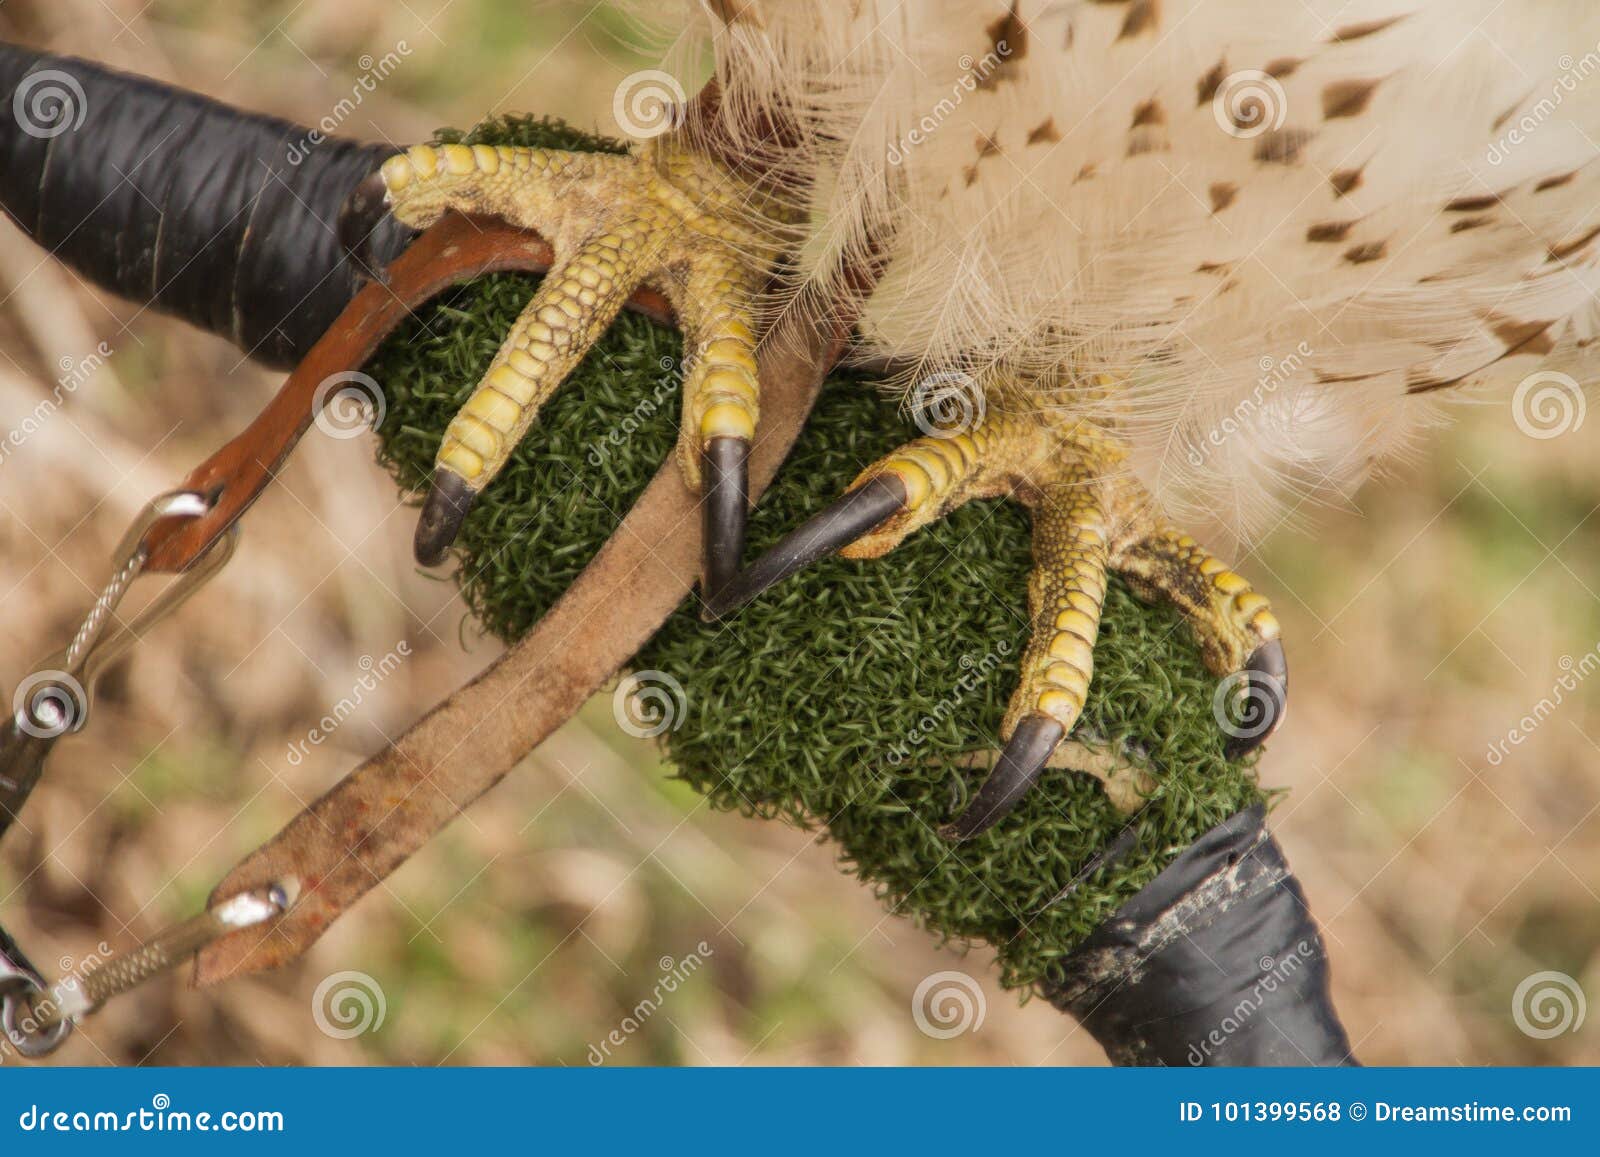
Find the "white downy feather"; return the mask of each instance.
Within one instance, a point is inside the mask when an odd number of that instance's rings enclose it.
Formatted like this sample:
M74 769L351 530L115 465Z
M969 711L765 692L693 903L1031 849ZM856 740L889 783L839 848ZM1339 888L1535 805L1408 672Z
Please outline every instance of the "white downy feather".
M1581 377L1600 322L1600 5L1587 0L861 0L721 0L696 10L714 48L730 124L754 135L775 110L800 128L790 162L809 190L801 290L825 288L875 249L889 258L862 325L872 352L915 364L911 380L942 373L1004 374L1028 383L1030 398L1115 425L1133 444L1135 468L1174 517L1205 513L1246 534L1263 526L1279 497L1347 491L1437 414L1436 400L1467 388L1517 381L1553 358Z

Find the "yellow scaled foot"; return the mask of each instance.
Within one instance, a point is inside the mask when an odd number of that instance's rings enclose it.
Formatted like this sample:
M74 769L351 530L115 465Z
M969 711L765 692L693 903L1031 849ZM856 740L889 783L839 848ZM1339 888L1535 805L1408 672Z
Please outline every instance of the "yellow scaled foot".
M442 559L475 497L492 482L547 400L642 284L659 289L672 304L686 341L684 415L678 455L689 486L701 489L704 458L722 439L718 475L739 498L717 504L742 541L744 455L759 419L755 306L781 245L782 216L775 204L711 159L669 141L658 141L632 155L619 155L477 145L418 146L385 161L376 179L383 191L371 199L408 226L426 228L447 211L493 216L539 233L555 250L556 262L509 334L474 393L449 425L437 457L434 487L419 522L417 553L426 564Z
M1171 601L1190 625L1209 669L1251 698L1245 724L1218 716L1235 757L1259 744L1283 716L1285 679L1278 625L1266 600L1238 575L1158 517L1153 499L1126 469L1124 448L1112 432L1085 421L1069 420L1029 405L1027 392L992 390L984 419L972 431L941 431L903 446L862 471L843 498L799 528L755 563L714 608L724 614L816 559L836 550L845 557L874 558L886 554L912 533L974 498L1011 496L1032 510L1035 564L1029 582L1030 639L1021 659L1020 679L1001 728L1006 745L995 768L967 808L942 831L950 839L969 839L988 829L1020 801L1046 766L1053 751L1079 720L1093 676L1093 659L1108 571L1123 574L1141 597Z

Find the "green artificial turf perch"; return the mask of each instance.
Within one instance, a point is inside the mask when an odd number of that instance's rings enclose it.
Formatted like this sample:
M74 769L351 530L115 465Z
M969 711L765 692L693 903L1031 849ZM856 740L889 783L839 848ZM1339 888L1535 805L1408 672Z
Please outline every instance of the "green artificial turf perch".
M1082 939L1204 831L1262 798L1251 767L1227 762L1211 708L1216 685L1172 611L1142 605L1114 578L1107 594L1092 690L1075 737L1144 769L1155 782L1146 804L1130 819L1113 807L1098 781L1080 772L1052 769L1013 814L983 837L953 848L937 836L987 771L969 753L993 750L1025 637L1029 539L1025 513L1010 503L973 503L920 533L882 561L856 563L835 559L813 567L720 625L702 624L690 599L636 658L635 667L671 674L687 693L681 725L666 735L677 773L718 807L823 828L838 845L843 865L875 888L894 912L916 919L939 937L988 942L998 951L1004 984L1025 989L1049 979ZM459 539L461 590L485 629L508 641L525 632L579 574L674 448L679 416L678 334L625 314L549 404L502 474L475 507ZM538 279L497 274L452 291L391 337L368 367L387 394L380 453L403 487L424 487L443 430L480 377ZM830 379L796 451L752 518L748 559L837 495L865 465L912 436L895 402L841 372ZM546 120L507 117L441 140L562 147L617 148ZM1129 824L1139 837L1131 855L1092 874L1060 902L1049 902Z

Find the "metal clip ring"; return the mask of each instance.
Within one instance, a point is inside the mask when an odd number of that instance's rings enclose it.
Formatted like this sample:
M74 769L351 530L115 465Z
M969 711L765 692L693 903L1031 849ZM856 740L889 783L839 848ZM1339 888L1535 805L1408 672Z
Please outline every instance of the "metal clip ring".
M34 999L45 993L44 981L5 929L0 926L0 1028L6 1039L24 1057L34 1059L47 1054L59 1047L70 1033L72 1026L70 1022L57 1025L42 1026L35 1023L30 1029L25 1023L34 1020Z
M9 828L37 781L50 750L61 736L81 730L88 720L95 683L102 671L162 618L171 613L227 562L237 542L237 527L231 529L185 571L174 578L132 622L125 622L114 615L129 587L143 571L149 556L149 532L165 518L198 518L211 509L212 502L196 491L179 490L163 494L146 505L122 540L115 555L113 573L68 647L47 659L17 686L12 698L11 726L0 726L0 835Z
M71 1033L74 1026L71 1020L61 1020L31 1033L25 1026L32 1018L32 999L45 991L36 981L28 980L26 986L14 985L0 997L0 1026L11 1045L24 1057L31 1060L41 1058L57 1050Z
M178 490L162 494L144 506L113 554L113 573L67 648L43 661L37 671L19 687L13 705L18 730L45 740L81 730L88 718L93 686L100 673L159 621L176 609L229 560L237 541L237 528L232 529L192 566L181 574L132 622L124 623L114 615L131 585L142 573L149 555L148 533L166 518L200 518L210 511L212 502L196 491Z
M155 526L167 518L199 518L210 512L213 502L198 491L178 490L162 494L144 506L114 553L112 574L66 649L51 657L17 687L13 700L13 722L0 737L0 834L9 826L37 781L51 746L62 735L80 730L87 722L93 688L100 673L148 630L184 602L229 560L238 540L235 526L158 594L131 623L118 619L115 613L131 585L143 572L150 554L149 535ZM42 978L27 963L9 937L0 929L0 1026L6 1040L25 1058L38 1058L57 1050L73 1029L73 1018L38 1014L36 1001L47 994Z

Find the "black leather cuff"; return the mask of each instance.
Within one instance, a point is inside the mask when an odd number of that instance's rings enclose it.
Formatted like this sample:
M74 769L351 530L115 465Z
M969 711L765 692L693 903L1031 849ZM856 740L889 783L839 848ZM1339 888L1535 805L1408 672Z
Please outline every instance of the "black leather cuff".
M1326 948L1279 845L1265 828L1265 806L1258 805L1228 819L1205 834L1090 937L1067 962L1064 979L1045 988L1046 999L1084 1024L1116 1065L1229 1066L1354 1066L1347 1035L1332 1005Z
M355 273L344 259L334 225L345 196L396 148L328 138L283 119L247 113L194 93L76 59L0 44L0 104L16 114L0 119L0 205L42 247L104 289L170 313L230 340L258 360L277 367L293 366L330 325L358 289ZM402 250L410 232L388 219L372 239L372 257L385 262Z

